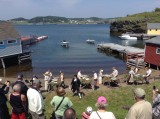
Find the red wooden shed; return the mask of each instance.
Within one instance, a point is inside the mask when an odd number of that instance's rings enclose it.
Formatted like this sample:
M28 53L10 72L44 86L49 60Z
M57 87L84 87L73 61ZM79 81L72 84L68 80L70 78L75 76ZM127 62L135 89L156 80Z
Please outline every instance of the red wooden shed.
M145 48L145 57L144 61L150 65L154 65L158 67L156 68L159 69L160 65L160 36L156 37L155 37L151 39L146 41Z

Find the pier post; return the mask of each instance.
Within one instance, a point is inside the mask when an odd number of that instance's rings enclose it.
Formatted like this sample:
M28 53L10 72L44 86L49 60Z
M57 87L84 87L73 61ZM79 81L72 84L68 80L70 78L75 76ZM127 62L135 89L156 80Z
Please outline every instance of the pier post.
M5 69L5 64L3 58L1 58L1 62L2 62L3 69Z

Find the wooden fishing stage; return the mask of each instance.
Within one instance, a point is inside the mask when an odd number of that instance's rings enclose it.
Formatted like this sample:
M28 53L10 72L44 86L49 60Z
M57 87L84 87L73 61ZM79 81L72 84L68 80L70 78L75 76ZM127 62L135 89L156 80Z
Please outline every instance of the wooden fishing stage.
M123 46L118 44L112 43L102 43L97 45L97 49L101 51L110 55L115 55L119 56L122 59L126 61L127 66L131 66L144 67L146 65L144 61L144 58L145 50L143 49L130 46Z

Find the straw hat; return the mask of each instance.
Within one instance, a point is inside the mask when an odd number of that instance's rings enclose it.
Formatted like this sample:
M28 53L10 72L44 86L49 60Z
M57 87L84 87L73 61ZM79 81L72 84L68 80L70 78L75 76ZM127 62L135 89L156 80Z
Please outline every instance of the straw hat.
M50 76L50 72L48 71L43 74L45 76Z

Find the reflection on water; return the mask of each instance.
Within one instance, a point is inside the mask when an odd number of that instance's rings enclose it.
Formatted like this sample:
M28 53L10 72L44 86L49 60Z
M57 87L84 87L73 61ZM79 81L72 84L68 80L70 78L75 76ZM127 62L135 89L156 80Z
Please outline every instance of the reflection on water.
M27 76L26 71L29 72L29 75L32 75L31 71L32 73L32 63L30 62L31 63L20 64L22 65L11 66L5 69L0 69L0 76L3 77L9 77L7 76L12 77L16 77L17 75L17 73L23 73L25 75L26 74Z

